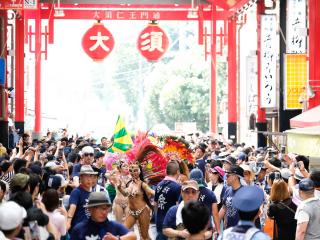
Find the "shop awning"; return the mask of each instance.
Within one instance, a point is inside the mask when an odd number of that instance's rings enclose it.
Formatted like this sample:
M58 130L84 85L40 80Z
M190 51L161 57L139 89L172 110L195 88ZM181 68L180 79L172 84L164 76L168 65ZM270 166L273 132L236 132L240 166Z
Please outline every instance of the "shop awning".
M291 119L290 120L290 124L291 128L302 128L307 127L320 126L320 105L318 106L313 108L309 110L304 112L297 116Z
M287 144L288 152L290 152L307 156L320 158L320 126L316 126L318 127L310 127L293 129L285 131L287 135Z

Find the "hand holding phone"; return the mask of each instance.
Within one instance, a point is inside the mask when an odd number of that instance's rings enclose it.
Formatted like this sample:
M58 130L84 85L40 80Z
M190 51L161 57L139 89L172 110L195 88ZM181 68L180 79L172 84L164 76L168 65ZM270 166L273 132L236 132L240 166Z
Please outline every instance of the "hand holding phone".
M37 221L30 221L29 224L30 233L31 237L31 240L40 240L40 232L39 227Z

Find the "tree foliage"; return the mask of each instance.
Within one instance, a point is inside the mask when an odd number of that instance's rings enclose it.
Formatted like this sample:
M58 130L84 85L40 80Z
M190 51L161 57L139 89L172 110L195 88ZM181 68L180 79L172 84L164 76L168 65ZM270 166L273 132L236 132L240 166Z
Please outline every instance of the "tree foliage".
M209 93L210 85L208 68L201 57L196 55L193 51L189 51L180 55L164 66L159 68L150 79L152 81L147 89L148 96L147 115L150 126L157 123L164 123L174 130L174 122L196 122L199 129L203 131L207 131L209 122Z

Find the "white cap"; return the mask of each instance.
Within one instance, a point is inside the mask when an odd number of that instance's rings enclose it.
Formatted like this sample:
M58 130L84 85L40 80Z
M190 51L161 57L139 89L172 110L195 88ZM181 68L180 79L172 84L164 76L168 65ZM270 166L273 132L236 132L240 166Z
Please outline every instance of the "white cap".
M81 153L82 154L87 153L91 154L89 153L94 154L94 149L90 146L86 146L82 148Z
M45 165L45 167L52 168L50 167L55 167L58 165L54 162L56 161L51 160L53 161L48 161Z
M3 230L12 230L19 226L21 223L22 225L23 220L27 215L26 210L22 207L16 203L12 201L7 201L9 202L5 202L0 205L0 229Z
M248 171L253 172L250 166L246 164L241 164L240 166L244 171Z
M280 170L281 174L281 177L284 179L290 179L288 178L292 176L291 172L288 168L284 168Z

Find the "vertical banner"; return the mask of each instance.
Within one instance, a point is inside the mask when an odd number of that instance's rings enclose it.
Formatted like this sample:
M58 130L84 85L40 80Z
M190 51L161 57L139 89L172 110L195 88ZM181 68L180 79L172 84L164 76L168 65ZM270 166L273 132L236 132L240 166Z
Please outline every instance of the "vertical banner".
M306 4L306 0L287 0L287 10L286 33L286 53L306 53L307 27Z
M260 103L262 108L273 108L277 107L276 81L277 59L277 38L276 34L277 26L276 15L261 15L261 43L260 56L261 62L260 77L261 81L260 90L261 95L260 99Z
M0 58L0 85L4 86L5 85L6 77L6 63L4 58Z
M246 105L246 115L249 116L253 113L256 113L258 101L257 100L257 89L258 91L257 84L257 59L256 55L252 55L254 56L248 56L246 59L246 96L247 100Z
M307 88L306 90L308 76L307 71L307 54L286 54L285 57L285 109L301 109L305 106L302 105L307 102Z

